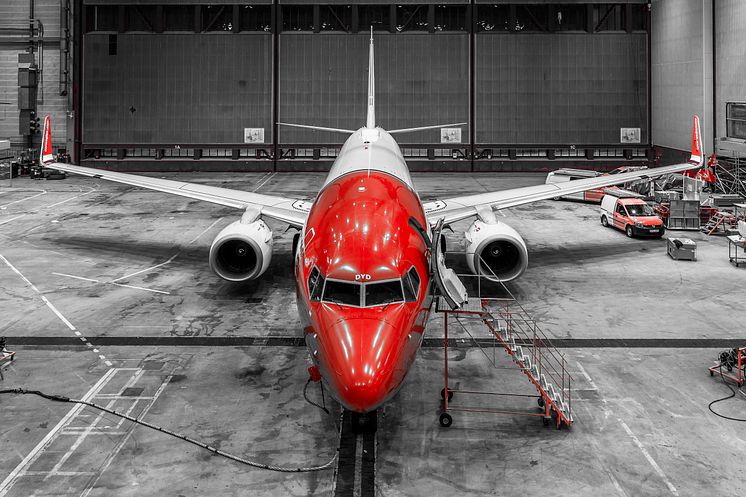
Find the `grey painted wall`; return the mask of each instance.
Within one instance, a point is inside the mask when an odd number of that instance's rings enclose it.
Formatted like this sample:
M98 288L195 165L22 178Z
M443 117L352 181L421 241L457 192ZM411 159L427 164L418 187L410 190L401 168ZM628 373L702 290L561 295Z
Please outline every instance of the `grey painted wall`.
M477 88L476 123L476 143L517 144L611 144L620 143L620 127L641 128L641 143L647 143L646 34L520 34L495 34L478 34L476 53Z
M692 117L695 113L700 116L706 153L711 153L713 147L712 132L712 28L711 20L712 0L654 0L652 4L652 93L653 102L652 125L653 144L686 151L690 149L691 139Z
M463 34L444 34L430 35L424 34L375 34L376 114L377 123L386 129L391 129L443 123L466 122L468 118L468 37ZM365 121L369 35L364 34L283 34L280 38L280 121L306 123L353 129L363 126ZM333 143L341 141L341 135L282 127L279 138L282 143ZM439 131L427 131L399 136L400 143L440 143ZM468 142L468 126L462 126L462 141Z
M715 22L716 36L716 49L715 53L717 58L716 73L716 98L717 134L718 138L726 136L726 102L746 102L746 1L740 0L716 0Z
M129 144L186 143L219 144L243 143L243 128L265 128L265 141L271 141L271 36L267 34L243 34L218 33L214 34L117 34L117 55L109 55L109 34L87 34L85 40L83 140L88 144Z

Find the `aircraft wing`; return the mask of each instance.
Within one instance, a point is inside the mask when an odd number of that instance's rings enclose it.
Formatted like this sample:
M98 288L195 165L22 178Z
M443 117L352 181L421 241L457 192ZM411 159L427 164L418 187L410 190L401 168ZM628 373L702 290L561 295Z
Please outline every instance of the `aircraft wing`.
M52 154L51 133L49 126L49 116L46 117L42 146L41 162L44 167L125 184L172 194L234 208L241 209L252 207L260 211L260 215L284 222L299 228L304 226L310 207L310 203L299 199L293 199L231 189L125 173L110 171L55 162Z
M653 178L672 173L678 173L700 168L704 165L704 158L701 149L701 136L699 128L699 119L695 115L692 143L692 154L688 162L674 165L571 181L558 184L546 184L444 199L424 203L423 207L431 225L442 217L445 224L451 223L477 215L482 209L491 209L498 210L594 189L622 184L633 180Z

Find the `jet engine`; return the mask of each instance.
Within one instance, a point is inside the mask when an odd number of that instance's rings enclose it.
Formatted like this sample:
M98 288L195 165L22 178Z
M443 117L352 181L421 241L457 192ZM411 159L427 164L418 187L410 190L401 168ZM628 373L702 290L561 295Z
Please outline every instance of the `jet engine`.
M209 254L209 263L212 270L223 279L230 281L243 281L255 279L262 275L268 267L271 259L273 239L272 232L263 220L258 219L258 213L247 213L241 219L226 226L217 236L213 242Z
M486 223L478 219L469 228L465 234L467 245L466 257L469 268L474 274L481 274L493 281L507 282L517 278L523 273L528 264L528 251L525 243L521 236L510 226L502 222Z

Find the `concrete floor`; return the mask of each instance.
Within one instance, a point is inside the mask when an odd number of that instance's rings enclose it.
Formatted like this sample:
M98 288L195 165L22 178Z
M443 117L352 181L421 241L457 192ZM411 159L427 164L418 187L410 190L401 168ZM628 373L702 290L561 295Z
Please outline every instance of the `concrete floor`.
M730 392L720 381L706 373L726 339L746 339L743 288L746 272L728 263L726 240L693 233L679 233L698 242L698 262L673 261L666 256L664 240L629 240L621 232L600 227L597 205L550 201L507 210L504 220L524 235L532 257L528 271L509 287L550 336L568 339L564 352L576 381L575 423L571 431L545 428L537 418L456 413L451 429L438 426L443 353L436 347L423 348L400 394L381 409L376 452L375 495L506 495L587 496L735 495L746 492L742 471L746 425L712 416L707 403ZM6 368L0 388L25 387L95 401L259 462L288 466L323 464L337 452L337 419L309 406L302 398L308 360L305 348L262 337L299 337L289 251L293 232L275 222L275 256L267 274L256 282L235 285L218 279L207 267L207 251L214 235L240 214L230 209L85 178L71 177L64 181L14 180L14 190L0 184L0 332L19 356ZM254 469L214 456L202 449L94 411L32 397L2 395L0 405L0 496L63 495L331 495L334 491L334 470L291 475ZM464 346L451 351L452 382L464 388L533 393L509 360L501 357L495 370L477 349ZM301 197L320 188L324 174L276 174L180 174L185 180ZM425 199L541 183L542 174L416 175L415 180ZM746 399L738 396L715 407L724 414L746 418ZM449 234L449 249L457 251L468 221ZM677 339L703 339L704 348L676 348ZM533 408L534 400L509 400L498 405L510 408ZM625 339L659 339L649 347L627 347ZM225 337L256 338L249 346L233 346ZM428 337L443 336L439 317L428 328ZM616 339L603 349L586 339ZM207 338L215 338L214 346L192 346ZM310 397L320 400L318 389L310 388ZM451 256L457 271L466 266ZM146 345L158 337L163 345Z

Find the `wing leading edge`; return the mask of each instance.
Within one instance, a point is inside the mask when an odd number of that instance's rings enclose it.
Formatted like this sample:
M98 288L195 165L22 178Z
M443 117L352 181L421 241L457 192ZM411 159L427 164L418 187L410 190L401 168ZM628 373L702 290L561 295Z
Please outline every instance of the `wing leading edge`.
M45 121L41 155L41 164L45 167L85 176L93 177L115 182L176 195L239 209L255 208L260 211L260 215L284 222L296 227L302 228L307 217L310 205L303 200L286 198L205 185L104 170L55 162L52 154L50 117L46 116Z
M480 210L487 208L497 210L521 205L593 189L616 185L639 179L653 178L672 173L678 173L700 168L704 165L704 155L701 149L701 135L698 116L694 116L694 124L691 156L688 162L674 165L578 180L557 184L546 184L439 200L425 203L423 206L431 224L442 217L446 224L476 216Z

